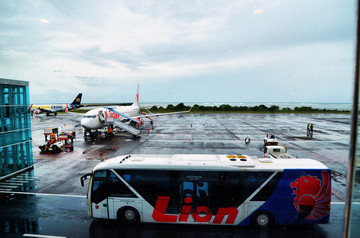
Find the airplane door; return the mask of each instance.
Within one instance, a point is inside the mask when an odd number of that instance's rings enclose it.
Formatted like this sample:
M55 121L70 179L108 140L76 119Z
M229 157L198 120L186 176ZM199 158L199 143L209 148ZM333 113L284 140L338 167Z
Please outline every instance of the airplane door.
M103 122L105 121L105 116L103 111L101 109L98 114L99 118L100 121Z
M205 223L209 223L211 219L212 214L209 208L208 182L198 181L183 181L181 188L181 202L182 208L181 215L179 219L180 222L192 221Z

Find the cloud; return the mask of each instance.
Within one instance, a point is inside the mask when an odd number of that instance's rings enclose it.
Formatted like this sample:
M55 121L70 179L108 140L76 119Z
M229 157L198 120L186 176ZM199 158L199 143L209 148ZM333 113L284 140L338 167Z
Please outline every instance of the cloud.
M0 7L0 71L3 77L10 77L30 81L32 95L37 95L54 87L54 82L63 84L59 89L63 96L73 97L74 91L87 90L93 99L105 99L95 97L97 88L108 85L107 91L133 84L165 84L176 89L181 87L181 82L196 81L195 86L201 87L209 78L214 79L206 87L209 100L220 100L227 95L216 98L216 94L210 93L220 87L215 80L228 80L236 85L245 78L253 79L248 84L256 82L256 86L266 84L270 80L282 86L286 85L290 92L300 82L313 82L318 86L322 84L324 77L328 80L327 84L319 88L313 87L311 95L320 94L324 100L329 98L321 92L337 87L345 94L349 84L342 86L337 83L341 74L348 77L352 67L355 25L354 1L342 2L335 0L325 0L306 2L298 0L288 1L275 0L256 2L250 0L240 1L197 1L165 2L137 0L131 1L106 1L100 5L97 1L46 1L28 1L20 4L15 1L4 0ZM287 80L282 85L279 80ZM122 95L133 97L131 93ZM232 87L230 83L225 85Z
M264 10L262 9L258 9L254 10L255 15L256 14L260 14L264 12Z
M45 19L40 19L41 24L42 23L49 24L51 22L49 20Z

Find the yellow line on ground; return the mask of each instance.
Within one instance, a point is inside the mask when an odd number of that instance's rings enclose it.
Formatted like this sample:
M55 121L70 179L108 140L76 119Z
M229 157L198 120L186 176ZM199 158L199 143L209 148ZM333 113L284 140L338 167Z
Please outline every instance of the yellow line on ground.
M32 157L35 159L60 159L62 158L56 157Z

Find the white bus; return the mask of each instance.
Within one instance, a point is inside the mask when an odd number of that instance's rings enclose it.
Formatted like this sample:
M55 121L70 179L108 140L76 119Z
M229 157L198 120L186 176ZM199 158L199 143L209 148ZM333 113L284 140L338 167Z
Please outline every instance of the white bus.
M320 162L310 159L277 160L266 158L256 158L244 155L177 154L175 155L133 155L121 156L102 162L94 168L92 172L81 177L81 183L84 187L84 180L90 176L87 198L88 210L90 217L107 219L116 219L126 222L157 222L185 224L247 225L251 224L262 227L266 227L272 224L304 224L325 223L329 221L331 194L331 170Z

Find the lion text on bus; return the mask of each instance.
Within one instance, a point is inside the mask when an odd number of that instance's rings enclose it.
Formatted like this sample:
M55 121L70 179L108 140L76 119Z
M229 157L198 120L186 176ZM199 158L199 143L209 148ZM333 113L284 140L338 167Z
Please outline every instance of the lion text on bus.
M159 196L156 203L155 208L152 215L153 219L158 222L163 222L176 223L177 221L182 222L187 222L191 211L193 207L189 205L182 206L181 213L180 215L169 215L165 214L170 198L171 197L163 197ZM233 207L228 207L226 208L219 208L212 223L215 224L221 224L225 216L228 215L225 224L234 224L236 218L238 214L238 210ZM195 208L191 214L193 219L198 222L210 222L211 218L212 218L212 214L210 210L207 206L199 206ZM183 200L185 204L189 204L193 201L191 197L187 197Z

